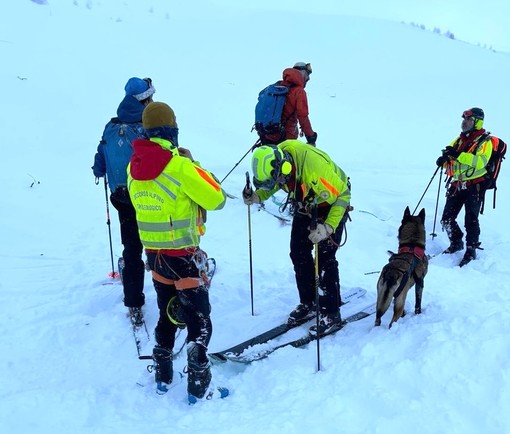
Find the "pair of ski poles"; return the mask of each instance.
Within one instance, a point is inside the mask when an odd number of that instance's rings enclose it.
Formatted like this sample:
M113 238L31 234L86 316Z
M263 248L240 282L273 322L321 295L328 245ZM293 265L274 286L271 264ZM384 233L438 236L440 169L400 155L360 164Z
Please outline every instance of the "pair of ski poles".
M432 239L434 239L437 235L435 232L436 223L438 207L440 191L442 179L442 175L443 173L441 169L441 166L438 166L435 171L417 204L415 208L412 213L412 215L414 215L420 204L422 200L429 188L438 171L440 171L440 174L438 187L436 200L435 209L433 228L431 235Z

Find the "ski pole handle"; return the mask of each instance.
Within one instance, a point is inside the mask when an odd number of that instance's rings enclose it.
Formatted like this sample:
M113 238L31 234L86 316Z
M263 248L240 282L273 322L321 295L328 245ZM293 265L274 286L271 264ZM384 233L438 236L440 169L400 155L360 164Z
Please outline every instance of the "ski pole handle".
M246 175L246 190L248 190L251 194L252 190L251 185L249 172L247 171L245 175Z
M242 194L245 201L252 198L253 194L254 195L250 182L249 172L246 172L246 184L243 190ZM251 202L246 204L249 206L251 205Z

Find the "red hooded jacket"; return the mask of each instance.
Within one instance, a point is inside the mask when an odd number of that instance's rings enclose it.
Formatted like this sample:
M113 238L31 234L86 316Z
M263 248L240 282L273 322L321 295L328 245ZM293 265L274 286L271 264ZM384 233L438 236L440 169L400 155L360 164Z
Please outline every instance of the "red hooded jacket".
M306 136L310 136L314 135L309 116L307 96L304 86L305 85L303 75L299 70L292 68L288 68L283 71L283 80L277 83L289 87L289 91L287 97L283 110L282 117L285 127L286 135L286 139L297 139L299 134L297 123L299 122L301 129Z

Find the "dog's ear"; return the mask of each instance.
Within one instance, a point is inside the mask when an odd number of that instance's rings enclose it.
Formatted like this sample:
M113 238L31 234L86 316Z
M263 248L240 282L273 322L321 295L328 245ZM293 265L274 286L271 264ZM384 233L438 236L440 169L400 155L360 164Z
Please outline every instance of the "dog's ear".
M425 223L425 208L422 208L419 214L419 216L423 224Z
M403 221L407 219L407 218L411 216L410 210L408 206L407 206L404 212Z

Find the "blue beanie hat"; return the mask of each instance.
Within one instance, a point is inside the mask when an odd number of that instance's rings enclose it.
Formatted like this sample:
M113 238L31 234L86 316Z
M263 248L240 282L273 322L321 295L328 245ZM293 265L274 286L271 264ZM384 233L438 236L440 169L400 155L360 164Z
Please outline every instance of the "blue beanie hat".
M150 97L155 93L155 89L152 84L152 79L148 78L141 79L136 77L131 77L128 81L125 86L125 91L127 95L135 97L138 101L142 101Z

